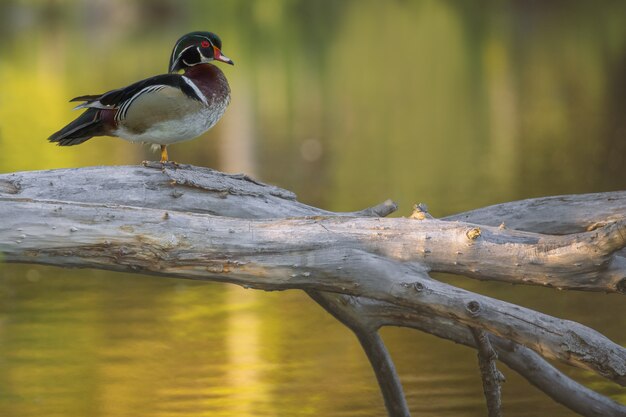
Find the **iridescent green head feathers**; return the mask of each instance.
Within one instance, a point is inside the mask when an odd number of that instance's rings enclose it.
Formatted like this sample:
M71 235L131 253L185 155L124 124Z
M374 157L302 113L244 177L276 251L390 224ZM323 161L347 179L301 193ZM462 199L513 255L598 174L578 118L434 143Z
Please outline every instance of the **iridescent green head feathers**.
M181 37L176 43L173 49L169 65L169 72L172 73L196 65L210 62L215 60L234 65L233 61L221 53L222 41L216 33L199 31L189 33Z

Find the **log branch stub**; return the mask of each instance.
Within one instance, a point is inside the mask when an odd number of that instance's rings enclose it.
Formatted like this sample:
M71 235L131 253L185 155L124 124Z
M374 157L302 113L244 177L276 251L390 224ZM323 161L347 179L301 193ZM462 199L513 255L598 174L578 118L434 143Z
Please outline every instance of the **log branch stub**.
M420 204L415 204L414 207L413 211L409 218L418 220L431 219L434 217L428 212L428 210L427 206L423 203L418 203Z
M375 206L358 211L350 213L346 213L346 215L352 215L356 217L385 217L397 211L398 207L397 203L389 199Z

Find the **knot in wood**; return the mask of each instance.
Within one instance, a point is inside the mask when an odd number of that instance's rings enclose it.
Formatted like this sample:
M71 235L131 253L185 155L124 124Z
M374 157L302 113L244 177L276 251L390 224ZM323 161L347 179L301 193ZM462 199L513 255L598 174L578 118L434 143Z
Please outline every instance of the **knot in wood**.
M215 261L206 266L206 270L211 273L221 274L222 273L229 273L230 269L227 264Z
M621 293L626 294L626 278L624 278L617 282L616 287L617 291Z
M423 284L419 282L415 282L414 284L413 282L413 289L417 292L422 292L424 289L425 288Z
M9 180L3 180L0 180L0 193L13 194L17 194L19 193L21 188L18 182Z
M471 301L467 303L466 308L471 317L476 317L480 315L481 307L480 303L477 301Z
M475 240L479 237L481 236L481 231L479 227L476 227L469 229L466 233L467 238L471 240Z

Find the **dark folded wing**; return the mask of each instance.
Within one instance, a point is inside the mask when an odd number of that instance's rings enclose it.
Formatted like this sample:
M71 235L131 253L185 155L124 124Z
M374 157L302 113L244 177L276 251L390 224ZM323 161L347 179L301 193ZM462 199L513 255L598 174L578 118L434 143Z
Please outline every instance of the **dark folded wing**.
M180 89L187 96L196 100L202 101L205 99L199 95L199 91L195 88L182 76L178 74L164 74L145 79L130 85L126 87L110 91L100 95L86 95L77 97L69 101L84 101L84 103L75 108L119 108L136 95L146 89L150 90L149 87L164 86L169 86Z
M95 101L99 99L102 95L103 94L100 94L96 95L85 95L76 97L70 100L70 102L85 101Z

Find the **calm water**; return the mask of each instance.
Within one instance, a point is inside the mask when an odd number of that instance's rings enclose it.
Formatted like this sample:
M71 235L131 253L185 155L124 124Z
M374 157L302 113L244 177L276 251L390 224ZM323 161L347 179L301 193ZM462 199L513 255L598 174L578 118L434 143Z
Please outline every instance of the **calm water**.
M0 172L95 165L133 164L156 156L144 148L113 139L95 139L75 148L49 146L45 138L76 116L67 100L77 95L102 92L165 71L174 39L189 30L208 29L221 34L225 52L237 65L224 69L233 90L233 102L222 122L204 138L171 147L170 156L177 161L248 173L297 192L302 201L335 210L356 210L393 197L406 215L414 202L425 202L437 216L508 200L545 195L626 189L626 3L621 1L588 2L478 1L301 1L50 1L2 0L0 10ZM385 413L371 370L352 335L299 292L263 293L222 285L109 273L0 264L0 416L379 416ZM383 333L396 362L414 415L471 417L485 415L474 351L407 329L384 329ZM466 288L587 324L626 346L624 297L599 294L571 294L536 288L523 288L442 277ZM502 365L507 381L504 387L504 411L507 416L572 416ZM565 369L571 376L625 403L626 391L585 372Z

